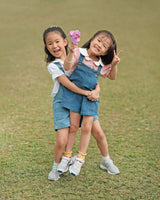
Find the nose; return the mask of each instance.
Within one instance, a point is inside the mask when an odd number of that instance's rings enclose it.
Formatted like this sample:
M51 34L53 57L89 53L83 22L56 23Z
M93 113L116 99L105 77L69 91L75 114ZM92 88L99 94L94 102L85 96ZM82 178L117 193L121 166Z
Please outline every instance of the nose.
M104 46L103 45L103 43L100 43L101 50Z
M100 41L98 44L99 49L100 48L102 48L102 43Z
M57 47L57 44L55 43L54 42L52 46L53 48L53 49Z

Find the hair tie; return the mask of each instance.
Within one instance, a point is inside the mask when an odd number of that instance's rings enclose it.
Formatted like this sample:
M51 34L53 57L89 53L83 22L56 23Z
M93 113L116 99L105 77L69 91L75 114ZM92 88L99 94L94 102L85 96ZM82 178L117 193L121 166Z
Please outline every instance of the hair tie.
M57 26L53 25L55 26L50 26L50 28L57 28Z

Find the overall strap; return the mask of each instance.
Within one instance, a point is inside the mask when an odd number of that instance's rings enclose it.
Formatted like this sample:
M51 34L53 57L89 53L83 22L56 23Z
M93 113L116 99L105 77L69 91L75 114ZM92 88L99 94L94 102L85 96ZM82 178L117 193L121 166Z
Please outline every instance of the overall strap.
M81 53L78 61L78 65L81 65L83 61L84 57Z
M81 53L78 61L77 66L80 66L82 64L84 57ZM103 66L99 65L97 71L97 76L101 75L100 74L100 70L101 72L102 67Z
M64 72L64 70L62 66L59 62L54 62L55 65L58 66L59 69L63 72Z
M102 67L103 66L99 65L97 70L96 77L99 77L100 76L100 72L102 68Z
M99 65L97 70L100 74L101 68L102 70L102 65Z

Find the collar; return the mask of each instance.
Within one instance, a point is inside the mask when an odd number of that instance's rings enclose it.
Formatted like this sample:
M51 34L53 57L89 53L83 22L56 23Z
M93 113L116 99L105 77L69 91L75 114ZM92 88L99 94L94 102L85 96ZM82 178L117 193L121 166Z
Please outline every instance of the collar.
M84 56L85 56L85 59L88 60L92 60L89 56L86 48L79 48L80 53ZM102 62L101 58L97 61L93 61L97 67L98 66L100 66L98 65L104 66L103 62Z

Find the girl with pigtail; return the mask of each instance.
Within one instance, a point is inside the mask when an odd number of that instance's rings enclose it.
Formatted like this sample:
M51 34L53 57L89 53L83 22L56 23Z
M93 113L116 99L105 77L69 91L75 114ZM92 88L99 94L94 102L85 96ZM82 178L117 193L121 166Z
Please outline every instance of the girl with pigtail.
M81 47L80 49L75 41L75 36L69 46L69 52L64 62L64 69L69 71L70 74L69 79L76 85L82 89L91 91L87 97L83 95L77 94L71 91L66 88L64 88L62 105L66 108L70 110L70 129L69 134L68 141L64 155L58 167L58 171L61 173L68 171L68 167L72 156L72 149L74 142L76 133L79 127L81 116L83 116L81 126L81 132L80 147L79 152L73 164L69 167L69 171L72 175L77 176L80 172L82 166L85 161L87 150L89 144L91 131L96 139L99 148L102 154L102 159L100 166L102 169L106 170L111 174L118 174L119 170L113 163L109 156L107 142L104 134L101 128L97 117L99 113L98 114L98 109L99 101L90 101L95 93L94 89L98 84L98 76L107 77L112 80L115 80L117 73L117 65L120 61L119 55L121 51L117 54L116 53L117 51L116 42L111 32L104 30L102 30L95 33L93 37ZM73 30L70 34L72 36L73 34ZM104 151L106 156L103 156ZM98 127L100 131L97 130L97 126ZM78 30L76 34L78 36ZM101 136L103 139L101 140Z

